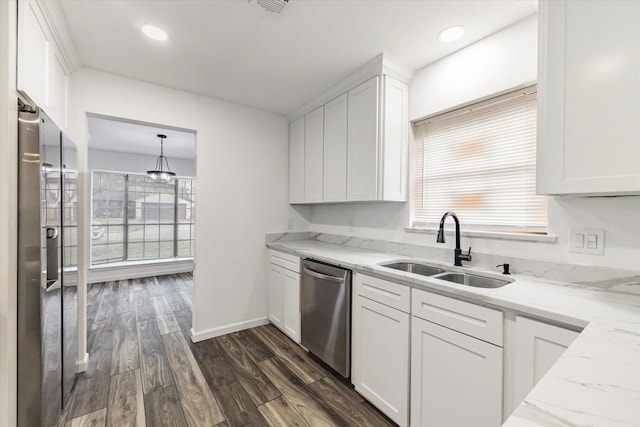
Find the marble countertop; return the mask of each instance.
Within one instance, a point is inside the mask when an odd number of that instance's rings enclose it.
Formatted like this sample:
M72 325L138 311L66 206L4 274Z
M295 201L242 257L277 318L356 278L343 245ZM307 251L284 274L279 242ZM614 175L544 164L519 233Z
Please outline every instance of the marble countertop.
M475 288L386 268L381 263L397 260L418 260L441 265L450 270L477 272L498 278L505 276L481 269L455 268L449 263L357 248L311 240L279 241L268 243L270 248L303 257L313 258L363 272L367 272L405 283L409 286L433 290L485 304L499 307L585 329L507 420L503 426L640 426L640 280L638 276L616 278L588 284L569 283L515 274L509 276L516 280L505 287L493 289Z

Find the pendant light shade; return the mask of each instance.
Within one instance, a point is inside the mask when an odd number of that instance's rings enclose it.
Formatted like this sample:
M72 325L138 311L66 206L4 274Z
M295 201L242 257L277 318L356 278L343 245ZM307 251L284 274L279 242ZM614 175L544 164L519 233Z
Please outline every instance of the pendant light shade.
M169 164L167 159L163 153L163 145L164 139L167 139L166 135L158 134L157 137L160 138L161 148L159 157L157 159L155 170L148 170L147 175L152 181L162 183L168 183L174 178L176 174L170 170Z

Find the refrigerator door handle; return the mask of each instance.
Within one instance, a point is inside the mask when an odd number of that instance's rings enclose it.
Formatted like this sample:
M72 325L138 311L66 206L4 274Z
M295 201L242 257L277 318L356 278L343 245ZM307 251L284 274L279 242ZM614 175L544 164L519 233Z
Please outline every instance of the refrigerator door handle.
M46 281L48 289L56 283L59 279L59 268L58 245L58 230L54 227L46 227L46 243L47 265Z

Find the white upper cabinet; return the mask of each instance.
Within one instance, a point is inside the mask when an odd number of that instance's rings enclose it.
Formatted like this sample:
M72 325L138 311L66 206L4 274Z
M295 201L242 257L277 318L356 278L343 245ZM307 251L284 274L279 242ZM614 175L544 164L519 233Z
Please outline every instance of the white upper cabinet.
M347 200L352 201L365 201L377 199L378 177L378 140L379 82L380 78L376 76L353 89L348 92L348 146L347 179Z
M406 201L408 141L408 89L405 84L388 76L374 77L348 92L348 132L347 201Z
M290 195L290 203L322 203L376 201L407 202L409 124L408 117L408 87L409 75L379 56L365 66L295 113L295 123L301 120L300 114L307 114L301 118L306 121L303 161L304 197L294 191ZM291 144L299 142L292 132ZM301 158L291 156L290 161L300 162ZM299 165L290 165L290 170L298 170Z
M323 199L323 168L324 146L324 107L321 106L305 116L304 163L304 201L308 203L315 202L321 202Z
M408 150L409 129L408 120L408 86L395 79L384 76L384 103L383 108L384 114L383 118L384 122L381 145L383 164L379 166L383 171L382 192L381 199L388 201L406 201Z
M18 37L18 56L17 89L27 94L29 98L45 111L54 122L62 129L66 129L67 113L67 81L70 71L60 48L53 37L53 32L45 16L44 3L39 3L35 1L25 0L19 2Z
M323 201L328 202L342 202L347 200L347 116L348 94L346 93L325 104L324 109L324 154L323 195Z
M49 92L48 113L51 118L58 124L61 129L65 129L67 125L67 85L68 77L61 54L57 50L51 51L50 66L50 83Z
M305 164L305 117L303 116L290 124L289 159L289 199L290 203L304 203L305 191L305 172L304 168Z
M538 111L537 192L543 194L619 195L640 193L640 1L549 1L540 2Z
M19 3L18 46L18 61L17 88L25 92L38 106L46 106L48 102L47 77L47 71L49 62L50 36L42 12L36 2L26 1Z

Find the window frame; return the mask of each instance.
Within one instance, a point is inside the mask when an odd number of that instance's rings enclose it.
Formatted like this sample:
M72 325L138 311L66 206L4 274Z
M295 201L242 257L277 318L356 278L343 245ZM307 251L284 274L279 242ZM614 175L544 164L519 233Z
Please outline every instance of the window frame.
M131 192L131 186L136 184L130 177L143 178L140 182L146 183L146 174L100 169L91 169L90 228L90 268L121 263L130 264L141 264L149 262L173 260L190 260L194 259L195 239L193 229L195 225L195 177L187 176L176 176L170 184L174 191L162 192L137 191ZM94 213L94 197L96 181L96 173L113 174L123 177L124 183L122 206L122 224L94 224ZM130 199L130 193L139 194L158 194L158 210L159 217L149 223L144 217L141 224L136 224L142 226L142 241L133 243L142 243L142 252L141 257L131 258L129 253L130 235L130 223L131 203L136 201ZM94 248L93 229L94 225L105 227L117 226L122 228L122 257L107 257L96 262L93 255ZM190 206L184 208L190 212L186 222L180 220L179 215L180 197L188 192L180 191L184 186L180 185L179 181L188 181L189 194L191 198L189 202ZM174 198L170 208L173 214L172 221L162 220L160 211L163 204L161 200L162 194L169 194ZM158 243L158 256L147 257L145 247L147 243ZM147 242L147 226L158 226L158 239ZM179 228L182 224L190 226L189 239L179 239ZM171 242L172 256L161 256L162 252L160 247L163 242ZM169 226L173 227L171 240L162 239L161 226ZM188 255L180 255L179 242L190 241ZM109 246L108 242L94 244L98 246ZM138 208L134 205L134 212Z
M417 179L416 174L416 168L417 144L422 143L422 131L418 129L425 121L446 119L457 115L475 111L496 103L503 99L509 99L518 96L530 96L536 93L536 105L539 105L537 82L531 82L488 95L468 102L457 105L411 121L411 125L413 133L411 148L410 175L410 202L407 232L427 233L435 232L439 227L439 220L429 221L416 220L416 205L418 201L416 194ZM517 240L536 240L545 241L551 239L556 240L555 236L549 235L549 222L548 203L545 203L545 226L519 226L499 225L477 224L461 221L461 231L469 236L503 238ZM538 125L536 116L536 133Z

